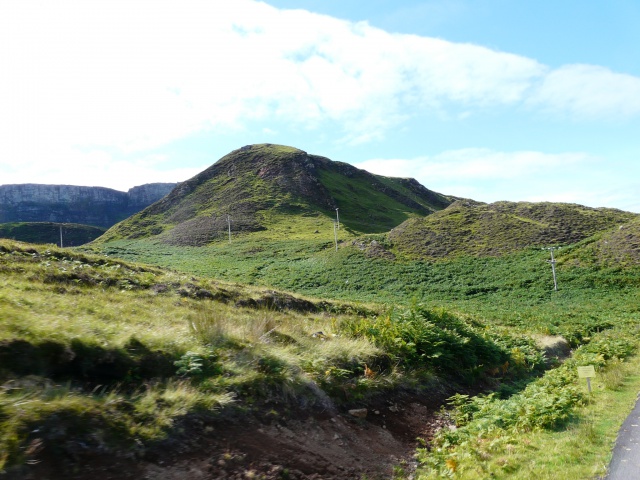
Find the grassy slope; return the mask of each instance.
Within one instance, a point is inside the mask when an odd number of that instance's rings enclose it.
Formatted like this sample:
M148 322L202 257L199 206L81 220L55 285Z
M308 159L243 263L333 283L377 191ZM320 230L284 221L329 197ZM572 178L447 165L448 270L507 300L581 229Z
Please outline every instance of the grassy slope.
M599 375L615 377L603 383L597 401L606 404L614 398L627 398L629 390L619 390L629 370L615 359L627 357L635 348L637 335L640 272L637 266L620 267L597 261L585 262L586 253L595 243L590 239L561 251L558 267L561 291L553 292L546 252L531 250L499 258L465 258L436 264L368 259L359 249L342 247L338 253L324 245L310 259L308 245L302 249L299 242L246 244L236 239L235 244L221 243L217 248L258 249L261 244L263 251L234 250L246 259L258 256L252 268L260 266L268 256L273 258L271 266L285 282L299 282L304 291L303 275L296 281L293 272L297 263L304 264L307 275L311 264L316 274L328 270L335 281L329 281L322 287L334 297L369 299L377 298L409 304L418 291L432 305L447 305L473 324L477 321L491 338L508 338L516 332L561 333L576 347L581 346L581 355L554 376L546 375L519 394L504 400L497 397L481 403L483 415L474 417L456 438L444 438L448 445L443 454L421 452L420 478L439 478L446 473L465 478L475 478L481 472L491 472L499 478L525 478L531 474L550 475L559 467L570 478L583 478L584 472L602 472L617 424L624 411L610 409L607 415L592 421L586 401L574 372L575 364L596 364ZM223 353L220 357L233 361L226 368L235 372L231 384L219 384L211 391L221 396L230 391L251 397L295 391L311 377L328 392L339 391L341 383L361 378L362 362L384 365L385 338L405 338L394 331L390 337L368 337L366 332L387 332L386 323L377 324L375 318L343 317L341 331L367 337L365 353L357 353L357 361L327 360L325 353L312 351L306 342L304 360L290 350L252 352L246 363L247 353ZM151 254L178 267L202 263L203 248L181 249L149 243L128 242L113 254L140 253ZM295 328L303 318L292 318L293 324L275 317L266 320L251 314L238 324L248 325L233 337L241 339L257 329L253 339L267 331L265 324L280 324L279 330L300 342L304 341ZM505 350L510 352L509 368L514 372L521 368L521 355L528 347L514 336ZM590 434L588 455L578 459L570 453L576 432ZM266 354L267 370L257 380L242 369L259 361ZM392 345L400 346L399 358L412 358L414 342L393 341ZM564 460L560 463L540 454L553 444ZM520 409L524 412L514 417L519 421L495 426L494 421ZM336 323L314 323L308 332L317 328L333 333ZM363 279L354 286L345 282L362 270ZM361 391L375 391L376 385L359 382ZM342 347L351 353L364 351L353 343ZM397 373L389 372L391 382L380 378L387 385L398 382ZM202 356L207 350L196 343L189 346ZM196 310L191 319L211 323ZM464 431L470 431L476 440L467 443ZM153 435L166 435L170 428L165 426ZM127 330L120 325L117 330L124 333L121 342L127 340ZM254 280L263 279L263 269L257 269ZM401 285L412 285L411 291L402 292ZM492 288L481 288L483 283L492 280ZM291 376L294 371L304 372L304 377ZM467 378L474 378L473 369L467 369ZM298 261L282 262L297 255ZM122 296L110 302L124 303ZM209 250L205 253L211 258L218 258ZM531 443L522 444L522 438L529 438ZM205 289L216 291L208 282ZM154 345L149 338L141 343ZM166 303L169 315L175 316ZM354 372L343 377L345 370ZM196 387L189 395L200 392Z
M591 265L596 264L608 266L612 268L617 268L636 265L640 264L640 218L636 218L630 222L608 230L599 233L583 243L581 247L572 252L567 261L573 264L582 265Z
M535 248L501 257L462 257L440 262L412 261L395 261L367 257L367 251L351 245L343 245L337 253L330 241L268 240L246 236L200 248L181 249L151 242L118 242L105 245L103 251L116 256L164 265L201 275L274 287L320 297L407 305L414 301L445 306L483 319L489 322L541 333L562 333L571 337L584 334L580 330L617 322L619 318L629 322L639 318L633 303L639 301L640 270L638 266L619 267L606 264L576 264L575 255L583 256L584 248L593 248L589 240L570 248L564 248L557 254L558 292L554 292L548 253Z
M51 222L21 222L17 223L10 223L0 224L0 238L5 238L32 243L47 244L47 243L59 245L60 239L60 230L62 227L63 241L64 246L79 246L90 242L101 236L107 230L104 228L86 225L53 223Z
M329 193L335 204L340 210L340 220L350 231L362 233L377 233L386 232L409 218L428 214L446 207L453 199L429 191L407 179L384 177L357 170L350 166L326 160L319 163L318 178Z
M146 447L174 434L182 417L194 413L211 418L217 411L235 405L249 410L273 402L294 407L361 401L376 393L419 385L424 389L442 379L452 382L487 381L499 365L507 364L514 344L526 349L527 357L518 369L500 370L503 380L521 378L542 367L540 354L531 341L499 331L490 332L482 324L459 319L448 313L417 309L389 314L356 305L315 302L274 292L218 282L103 256L89 255L75 251L0 241L0 385L0 467L15 467L47 457L73 458L80 442L89 450L116 455L131 448ZM463 348L469 361L463 365L453 357ZM374 332L368 327L376 321L379 326ZM374 373L366 374L365 363ZM322 330L322 337L311 335Z
M258 222L269 229L244 234L234 230L233 242L218 238L205 246L177 247L153 239L119 240L93 245L96 251L123 258L168 266L189 274L279 288L325 298L404 305L420 302L433 307L445 306L465 321L457 332L473 339L466 327L479 328L495 344L499 338L510 339L497 350L486 349L495 365L508 355L511 374L530 367L535 349L508 334L561 333L576 347L588 343L582 362L595 362L603 372L616 369L609 362L629 355L635 346L638 321L640 270L637 259L638 235L636 215L553 204L503 204L460 211L460 204L439 215L447 219L445 231L457 249L448 259L437 261L415 260L415 251L390 242L385 235L355 236L359 230L340 229L340 250L334 251L331 212L321 216L283 196L283 203L262 213ZM387 379L381 383L398 385L397 372L385 370L385 357L455 359L455 349L445 355L430 350L431 342L416 342L416 338L431 338L431 325L449 324L449 317L421 313L413 307L406 316L400 307L389 329L385 318L344 317L337 323L311 323L311 330L301 333L298 329L303 317L289 321L250 314L232 323L248 325L248 330L232 333L230 324L219 327L221 317L235 318L234 309L221 306L223 314L203 313L197 309L186 316L195 327L184 346L193 349L198 357L191 362L196 370L207 363L211 336L205 341L196 334L203 329L222 339L222 353L216 351L210 368L221 368L217 359L224 358L223 371L233 372L230 383L208 380L217 376L211 372L187 386L197 399L202 387L224 399L229 391L248 396L280 396L291 390L308 397L305 387L311 379L331 394L347 382L355 382L362 393L375 391L378 387L363 376L362 362L377 363ZM568 369L555 380L546 376L506 404L490 399L482 409L497 418L530 404L532 394L547 413L523 415L531 423L512 425L487 441L508 446L517 432L535 432L549 428L565 428L575 407L585 400L580 394L564 396L558 392L576 388L574 375ZM451 464L470 472L474 463L496 461L495 466L483 465L508 477L511 466L490 455L485 459L466 456L465 437L461 436L447 448L450 455L423 457L425 477L442 475ZM560 291L553 292L547 253L536 248L487 250L487 239L506 238L523 246L542 240L558 242L577 241L599 230L628 220L625 226L603 231L559 252L557 266ZM317 328L354 335L356 343L339 346L340 355L328 356L304 340ZM275 321L278 330L296 342L292 346L260 347L258 352L252 347ZM179 289L187 289L186 303L200 290L215 291L210 281L195 289L186 286L186 278L159 282L170 286L167 295L180 295ZM141 289L129 280L119 279L113 285L136 296L142 291L150 295L151 282ZM457 375L469 381L482 377L488 367L487 360L479 370L468 366ZM334 190L334 197L349 196L348 188L335 179L327 182ZM148 228L156 228L161 215L152 209L137 220L149 219ZM170 359L189 363L189 350L181 349L169 354ZM155 352L171 350L144 338L141 342ZM132 339L126 335L115 342L119 351L126 350ZM487 424L485 417L471 418L469 431ZM253 378L246 368L264 364L263 374ZM167 425L158 427L149 440L167 433ZM53 263L55 283L60 281L60 264ZM566 221L564 226L551 223L561 212ZM14 301L3 308L24 308L23 301ZM105 305L126 300L120 296L103 300ZM472 241L463 242L464 226L469 228ZM38 265L50 274L50 265L42 266L42 253L38 253ZM401 207L391 203L395 215L404 215ZM152 311L166 310L176 315L168 303ZM132 308L131 323L136 323L138 308ZM82 276L70 278L86 289ZM252 330L254 340L247 343L242 339ZM380 248L388 250L390 257L380 258ZM129 396L125 401L135 404L139 399ZM18 298L23 292L15 292L6 299ZM357 206L364 211L372 206L364 203ZM38 303L27 297L28 305ZM32 338L45 338L50 332ZM7 272L25 272L18 268Z

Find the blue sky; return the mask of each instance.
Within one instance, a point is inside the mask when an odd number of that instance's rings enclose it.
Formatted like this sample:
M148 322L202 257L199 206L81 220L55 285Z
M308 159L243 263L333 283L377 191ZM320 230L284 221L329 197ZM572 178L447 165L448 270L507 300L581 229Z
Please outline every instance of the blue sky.
M187 180L230 151L247 144L268 142L289 145L385 175L414 177L431 190L483 201L561 201L640 212L640 33L640 3L636 0L549 1L481 0L385 0L155 1L66 2L4 2L0 4L0 183L57 183L104 186L124 190L146 182Z

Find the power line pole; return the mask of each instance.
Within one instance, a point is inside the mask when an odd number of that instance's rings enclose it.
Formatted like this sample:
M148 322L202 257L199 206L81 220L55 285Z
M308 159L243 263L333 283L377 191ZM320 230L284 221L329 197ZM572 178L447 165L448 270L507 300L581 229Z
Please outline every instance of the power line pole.
M337 230L337 222L334 222L334 232L335 248L336 252L338 251L338 247Z
M549 250L551 255L551 259L550 262L552 269L553 278L554 284L554 291L557 291L558 289L556 275L556 268L555 270L556 261L554 257L553 251L560 248L561 247L546 247L548 248L543 248L543 250Z
M339 211L338 213L339 208L335 208L336 212L336 221L338 231L340 227L339 216Z
M60 242L60 248L63 248L63 240L62 225L59 226Z

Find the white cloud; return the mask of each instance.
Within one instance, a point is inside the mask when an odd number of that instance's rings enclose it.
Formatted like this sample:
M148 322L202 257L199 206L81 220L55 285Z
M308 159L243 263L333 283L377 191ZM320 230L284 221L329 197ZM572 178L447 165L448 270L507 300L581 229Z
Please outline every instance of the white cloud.
M427 186L429 182L481 180L495 181L510 180L544 172L551 173L555 170L565 169L590 160L584 153L549 154L533 151L507 152L500 152L487 149L471 148L444 152L431 157L420 157L412 159L374 159L359 163L358 167L378 174L394 176L409 176L425 180Z
M608 164L605 160L582 153L571 153L551 154L532 151L502 152L485 149L462 149L442 153L434 156L408 159L374 159L358 163L357 167L380 175L400 177L413 177L428 188L446 194L488 202L503 200L516 201L552 201L574 203L596 207L615 207L640 212L640 204L637 198L638 185L636 179L640 171L637 166L626 178L621 179L615 173L618 167Z
M533 95L528 99L528 103L533 106L538 106L549 111L562 113L588 119L607 117L611 119L629 117L640 114L640 78L629 75L615 73L603 67L588 65L567 65L550 72L544 79Z
M154 155L142 156L132 160L117 159L102 150L81 151L71 150L53 150L47 152L46 161L36 160L22 163L19 168L7 168L2 175L2 184L38 183L45 184L62 184L88 186L102 186L118 190L125 191L134 186L156 182L166 182L170 183L187 180L200 172L203 168L172 167L167 164L168 160L161 156Z
M534 81L544 76L546 68L533 60L468 44L457 44L438 39L388 33L364 23L353 23L300 10L283 11L249 0L229 2L105 2L99 3L49 2L32 9L30 2L3 3L0 59L5 67L0 86L0 101L4 110L2 128L21 128L47 139L91 145L109 144L125 149L145 149L205 128L239 128L246 119L277 117L300 123L337 122L354 135L379 136L402 118L404 109L435 108L448 101L471 105L511 104L522 100Z
M285 125L313 129L335 126L343 133L342 143L355 144L381 139L408 118L417 114L446 115L451 104L466 117L479 108L527 106L587 118L640 115L640 78L617 74L602 67L571 65L553 70L531 59L482 47L411 35L392 34L363 23L354 23L300 10L280 10L254 0L214 1L193 1L80 2L70 0L51 2L0 2L0 165L3 184L16 164L37 166L36 170L48 170L54 158L70 166L71 158L86 158L86 151L124 152L131 156L208 129L220 133L240 131L255 119ZM466 175L505 175L546 159L521 152L518 156L501 159L498 153L471 151L467 160L440 158L423 174L437 177L449 160L457 161ZM107 168L101 163L118 159L110 153L92 161L93 169ZM480 155L482 164L470 157Z

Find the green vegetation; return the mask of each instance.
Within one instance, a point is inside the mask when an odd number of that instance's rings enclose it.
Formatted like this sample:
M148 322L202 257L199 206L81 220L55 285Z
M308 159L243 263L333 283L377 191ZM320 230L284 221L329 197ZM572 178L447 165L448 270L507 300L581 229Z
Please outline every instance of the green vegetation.
M393 250L383 235L355 238L342 230L338 253L329 239L278 240L264 232L238 236L203 247L176 247L149 241L119 241L90 247L109 256L91 257L134 273L132 280L109 280L129 295L153 291L153 284L174 285L152 299L179 295L183 322L177 325L158 312L159 324L186 333L188 340L171 354L172 371L165 382L187 381L195 395L203 391L235 400L234 407L272 401L312 404L325 401L344 403L399 388L435 388L445 378L460 391L479 382L493 386L496 393L478 397L454 396L452 415L459 421L458 436L435 437L431 450L421 451L421 475L427 478L444 474L477 476L480 470L502 476L526 477L538 451L517 440L522 433L538 442L556 442L569 450L573 444L568 440L592 418L601 418L604 439L590 450L592 462L588 468L575 460L572 465L592 470L603 463L618 425L603 413L627 375L625 359L635 351L637 339L640 269L635 265L615 266L609 261L592 261L597 242L590 238L559 251L557 266L560 290L554 293L546 250L530 249L499 257L460 257L438 262L391 260L369 255L372 242ZM269 303L260 288L219 283L224 280L269 286L337 300L328 306L312 302L301 309L311 314L263 310ZM547 367L534 335L562 335L579 354L529 385L522 380L540 375ZM611 377L601 403L589 403L576 382L575 365L594 363L603 378ZM168 265L177 270L221 281L184 281L189 277L123 262L112 257ZM170 349L160 341L169 331L156 329L157 343L136 332L135 338L164 352ZM147 442L171 434L168 426L157 428ZM147 273L182 277L181 281L165 279L145 280ZM320 330L329 340L319 342L311 335ZM339 304L338 300L369 302L365 304ZM377 374L372 377L365 376L365 364ZM144 321L144 316L135 315L130 322ZM99 276L89 284L104 285ZM233 305L248 305L240 313ZM517 461L504 461L512 452ZM129 336L116 342L125 346ZM558 465L548 461L546 468L551 469ZM468 452L478 450L482 459ZM175 307L161 306L164 313ZM172 344L182 337L173 334Z
M618 428L640 385L630 365L637 364L638 329L640 296L637 217L627 223L604 230L556 252L559 291L554 292L548 251L531 247L494 256L456 255L435 261L409 259L384 235L357 236L341 229L339 249L336 253L328 227L321 234L323 239L284 239L262 233L235 236L231 243L222 241L187 250L148 241L121 241L91 247L108 254L164 265L205 276L280 288L322 298L397 305L389 311L372 317L343 318L338 333L366 340L390 358L397 358L404 374L423 360L431 365L430 376L414 376L414 384L429 387L434 375L455 375L459 390L481 381L495 392L470 398L464 392L451 398L452 409L443 414L458 422L457 430L442 430L419 455L418 478L484 478L492 475L498 478L554 477L561 470L561 478L588 478L603 473ZM545 364L535 338L560 334L575 351L570 361ZM590 398L575 374L576 365L593 364L598 368L598 389ZM553 458L541 460L541 451L554 450ZM624 404L613 407L614 399L624 399ZM529 384L518 379L540 377ZM576 435L586 435L585 442L576 441ZM584 456L576 452L578 445L584 447ZM557 367L542 374L549 365Z
M463 479L486 478L594 478L605 473L604 452L610 452L620 424L633 406L640 382L636 373L639 362L636 357L628 364L623 361L636 350L638 329L634 332L619 331L617 336L624 332L625 337L611 350L610 345L613 335L605 339L597 335L589 345L578 348L570 360L526 387L522 392L503 400L494 394L472 398L465 395L455 395L449 400L453 408L449 413L455 422L455 428L440 431L432 441L429 449L419 449L420 468L416 478L425 480L447 477ZM579 385L575 369L581 365L593 365L598 369L593 392L589 394L584 384ZM553 455L542 454L553 450Z
M99 251L121 258L166 266L203 276L294 291L316 297L394 304L407 304L414 301L465 313L484 322L541 334L562 334L572 341L590 337L591 333L621 322L634 322L639 314L633 305L639 301L640 270L639 266L617 267L601 263L577 264L576 259L593 247L589 240L562 249L557 255L557 268L560 290L554 293L548 252L532 248L501 257L461 257L439 262L389 260L368 256L368 248L346 241L336 253L329 236L325 231L326 240L322 241L288 240L280 241L248 236L199 248L178 248L150 242L114 242L101 246Z
M328 161L319 164L318 173L318 179L328 191L336 206L342 207L340 221L354 232L367 233L374 233L385 232L407 219L416 215L432 213L437 208L445 208L451 201L425 189L421 191L413 191L402 184L402 179L395 179L373 175L363 171L357 171L351 166L344 164L335 164ZM407 182L410 187L414 184Z
M60 231L62 228L63 245L68 247L82 245L90 242L101 236L107 230L103 228L86 225L53 223L51 222L21 222L19 223L8 223L0 224L0 238L6 238L30 243L43 244L55 244L60 246Z
M98 241L72 250L0 240L0 468L13 472L45 455L73 458L79 441L93 451L139 455L178 434L191 417L212 423L219 415L349 408L379 402L405 391L450 401L440 415L444 427L419 450L417 478L588 478L602 473L617 427L640 381L633 373L640 336L640 219L633 213L563 204L499 202L491 205L439 195L410 180L381 177L289 147L255 144L238 150L172 191L167 197L109 230ZM580 365L594 365L598 373L595 392L588 396L574 373ZM559 290L554 292L547 246L563 246L556 254ZM576 435L585 435L584 456L576 455ZM340 209L340 229L334 231L335 207ZM539 458L550 447L556 452L553 459ZM625 406L611 408L620 399Z
M503 368L511 359L511 352L522 339L501 334L500 343L478 322L469 323L445 312L433 312L421 306L385 312L380 307L313 301L292 295L222 283L119 260L62 249L0 241L0 310L3 320L0 326L0 425L1 465L11 470L44 454L73 456L73 446L79 442L113 454L132 448L142 449L171 435L183 418L196 413L214 418L217 412L232 409L258 409L265 405L289 405L294 408L349 404L400 388L424 388L445 380L453 385L491 378L498 372L515 383L540 366L540 352L531 347L527 369ZM452 358L458 348L467 349L470 355L461 365Z
M612 209L595 209L573 204L513 202L497 202L489 205L470 201L458 201L447 208L430 216L409 220L391 231L389 237L399 251L412 258L431 259L466 255L481 256L498 256L519 251L523 248L574 244L599 232L623 225L639 217L635 214Z

